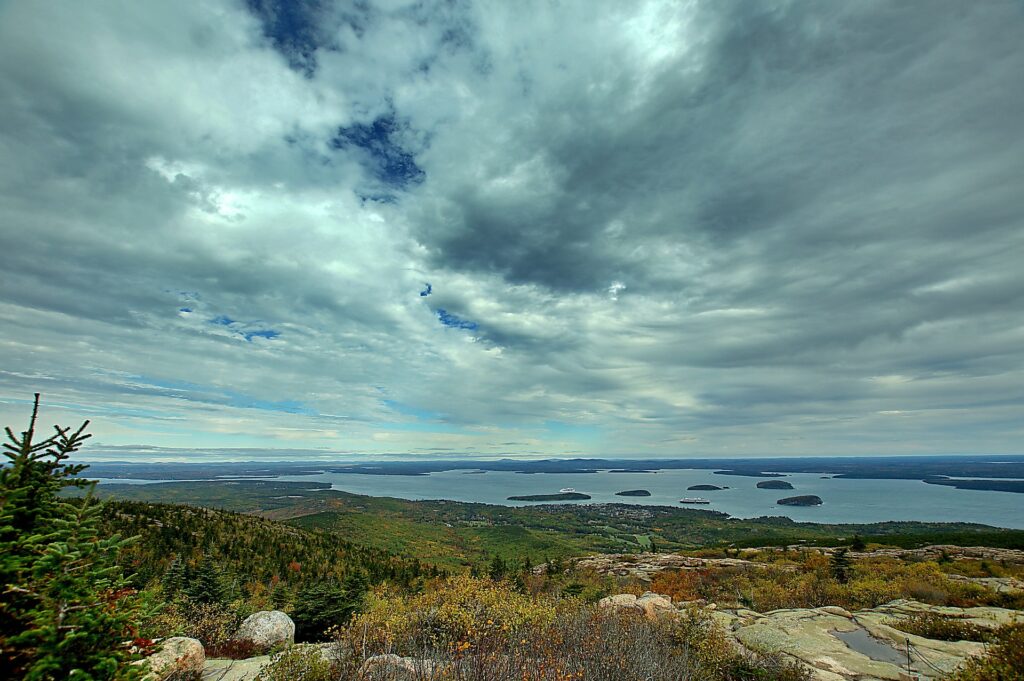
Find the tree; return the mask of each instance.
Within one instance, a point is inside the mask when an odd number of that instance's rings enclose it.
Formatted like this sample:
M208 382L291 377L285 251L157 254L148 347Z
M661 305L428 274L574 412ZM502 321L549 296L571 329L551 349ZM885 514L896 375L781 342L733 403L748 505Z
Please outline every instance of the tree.
M208 556L204 556L195 570L191 577L191 583L186 587L186 592L191 600L198 603L224 605L227 600L227 591L224 581L224 576L215 562Z
M135 677L141 670L127 664L131 657L122 642L133 637L139 603L116 562L117 553L129 543L118 535L100 537L101 506L93 497L94 484L76 477L86 466L66 462L87 438L88 420L74 432L68 427L55 426L55 433L42 441L35 442L40 395L36 394L28 429L16 437L9 427L3 450L8 462L0 469L0 667L12 678L42 681L61 679L123 679ZM68 487L89 488L84 500L72 501L58 495Z
M866 544L863 539L859 534L855 534L851 542L850 549L854 551L861 552L866 549Z
M850 560L848 555L848 550L844 547L836 550L832 555L830 559L830 572L833 578L839 582L844 584L848 582L851 568Z
M179 557L174 557L171 562L162 578L161 583L165 597L171 599L181 593L185 586L187 577L186 572L186 566L183 560Z
M316 582L305 586L298 591L292 616L296 629L296 638L300 641L314 641L324 639L328 628L345 625L360 606L365 589L359 590L359 578L354 578L346 583L351 591L333 581Z
M507 574L507 566L505 561L499 554L495 554L490 564L488 571L488 575L492 580L499 581Z

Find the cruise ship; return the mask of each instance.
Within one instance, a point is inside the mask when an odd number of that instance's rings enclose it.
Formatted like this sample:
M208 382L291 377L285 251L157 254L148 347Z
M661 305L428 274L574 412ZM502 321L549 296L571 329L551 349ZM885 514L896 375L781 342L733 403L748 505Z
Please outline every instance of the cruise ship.
M692 498L688 497L679 499L679 503L688 504L709 504L711 503L709 499L697 497Z
M571 488L567 487L568 488L563 488L559 490L559 493L572 493L576 492L575 488Z

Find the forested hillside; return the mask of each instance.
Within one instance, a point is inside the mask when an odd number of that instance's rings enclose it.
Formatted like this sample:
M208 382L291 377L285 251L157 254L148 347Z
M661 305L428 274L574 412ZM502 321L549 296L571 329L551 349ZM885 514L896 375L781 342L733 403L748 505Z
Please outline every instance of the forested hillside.
M122 550L121 562L139 587L163 578L176 562L187 568L194 567L205 561L214 563L244 585L287 583L292 586L324 580L341 580L357 570L371 583L388 581L407 586L422 576L438 576L438 571L412 558L405 558L380 550L351 543L336 534L293 527L258 517L225 511L178 505L135 502L111 502L103 506L103 533L138 538Z

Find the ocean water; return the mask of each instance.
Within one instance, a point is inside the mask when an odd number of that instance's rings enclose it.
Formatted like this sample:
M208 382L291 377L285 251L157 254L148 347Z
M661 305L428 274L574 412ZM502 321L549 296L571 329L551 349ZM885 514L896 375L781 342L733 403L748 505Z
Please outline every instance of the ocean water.
M717 474L706 469L684 469L639 473L541 473L527 474L510 472L455 470L412 476L334 473L294 476L278 476L273 480L327 482L335 489L358 494L416 500L448 500L528 507L536 502L508 501L509 496L558 493L561 488L572 488L593 498L588 501L543 503L621 503L670 506L721 511L735 517L784 516L798 521L832 523L863 523L905 520L980 523L1000 527L1024 529L1024 494L993 491L963 490L911 480L870 479L843 479L805 473L792 473L780 478L758 478ZM810 494L822 497L824 504L814 507L779 506L776 501L784 497ZM794 486L793 490L757 489L757 482L768 479L785 480ZM642 488L651 492L651 497L620 497L615 492ZM685 505L677 503L681 497L703 497L713 502L708 505ZM698 484L710 484L729 488L718 491L687 491L687 487ZM111 479L101 482L146 484L160 481Z
M757 489L756 484L763 478L717 475L713 471L683 469L641 473L613 473L606 471L591 473L526 474L509 472L444 471L421 476L407 476L330 473L308 476L280 476L279 480L318 481L330 483L334 489L373 496L386 496L407 499L437 499L521 506L535 502L507 501L508 496L556 493L567 486L592 497L591 501L546 503L622 503L684 507L720 511L736 517L785 516L802 522L853 523L899 520L976 522L1001 527L1024 529L1024 494L992 491L963 490L911 480L876 480L825 478L818 474L794 473L778 479L792 483L794 490ZM809 494L820 496L825 503L816 507L777 506L779 498ZM615 492L642 488L651 492L651 497L619 497ZM711 500L711 505L679 505L681 497L702 497ZM720 491L687 491L687 487L697 484L710 484L729 487Z

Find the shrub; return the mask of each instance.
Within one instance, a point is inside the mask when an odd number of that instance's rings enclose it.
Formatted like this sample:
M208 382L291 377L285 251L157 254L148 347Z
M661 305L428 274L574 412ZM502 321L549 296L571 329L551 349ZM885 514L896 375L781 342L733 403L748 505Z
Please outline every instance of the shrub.
M240 623L237 611L227 606L215 603L200 603L188 600L181 600L167 605L146 623L146 631L158 636L185 636L198 639L207 649L214 649L227 643L231 638Z
M652 580L650 589L654 592L671 596L674 601L687 601L701 598L700 588L709 577L709 570L679 570L677 571L663 571L656 574Z
M806 681L808 674L803 668L778 658L739 655L724 631L704 612L695 608L681 617L667 617L650 620L637 611L604 609L575 598L557 600L531 597L509 590L507 585L469 578L454 578L435 585L425 594L404 599L388 595L373 596L365 612L342 634L340 650L352 651L351 667L373 655L396 653L423 661L423 670L414 677L423 681L565 681L585 678L591 681L737 681L749 679L780 679L784 681ZM380 671L373 679L407 678Z
M256 677L257 681L335 681L339 676L335 667L322 653L319 647L308 645L296 645L286 650L275 657L270 664L264 667Z
M1018 622L998 628L993 634L992 643L984 657L971 658L951 677L950 681L1019 681L1024 678L1024 622Z
M457 576L436 582L421 594L406 599L388 593L370 594L367 598L364 612L356 617L348 629L348 635L354 648L411 653L426 644L439 645L469 641L485 635L498 634L510 639L527 628L549 622L554 618L555 610L553 602L512 591L502 583L465 576Z
M971 641L984 642L990 640L993 635L993 630L955 617L945 616L935 613L919 613L900 619L889 620L885 623L904 632L931 639L949 641Z

